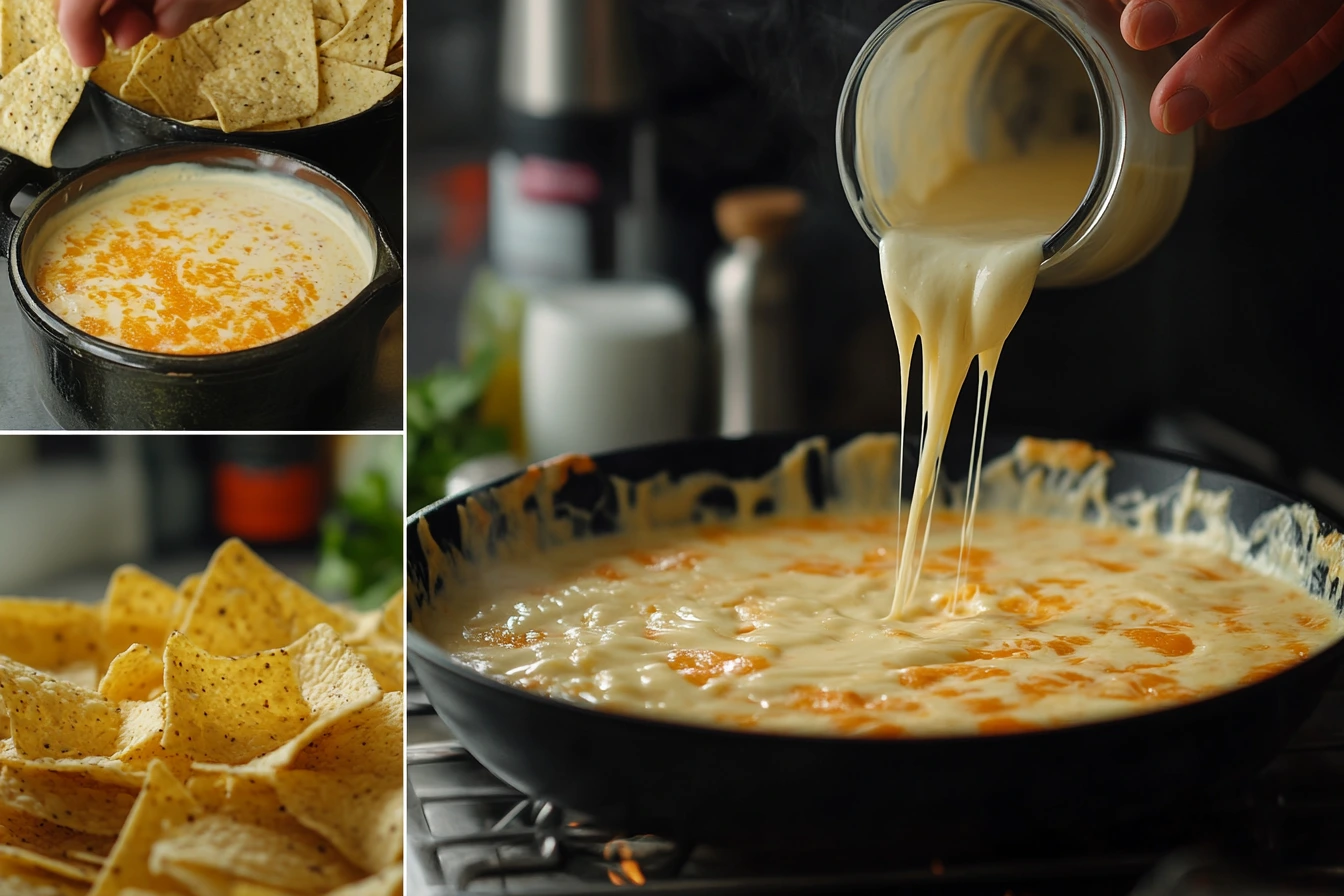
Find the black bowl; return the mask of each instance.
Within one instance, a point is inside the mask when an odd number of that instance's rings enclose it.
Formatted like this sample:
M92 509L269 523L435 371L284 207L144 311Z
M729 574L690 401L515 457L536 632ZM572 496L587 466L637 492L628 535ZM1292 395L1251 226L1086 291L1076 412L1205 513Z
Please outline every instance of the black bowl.
M69 428L215 430L336 429L349 425L342 416L372 386L377 343L383 325L402 300L402 274L399 254L376 215L340 180L294 155L219 141L210 143L175 143L122 152L69 172L42 169L14 156L0 157L0 245L7 259L11 283L25 320L32 362L44 371L38 386L42 403L58 422ZM215 355L179 356L138 351L93 337L56 316L37 296L25 271L41 224L87 192L120 176L155 165L182 162L284 174L322 188L344 205L362 226L376 250L372 281L339 311L296 335L257 348ZM17 219L8 210L15 195L25 186L47 186Z
M242 131L227 134L219 130L190 125L173 119L157 116L136 107L91 82L86 86L86 94L97 119L117 149L126 150L152 144L175 142L221 143L246 146L303 157L348 182L361 185L367 182L384 157L387 149L402 134L404 81L394 92L372 107L352 117L312 127L280 131Z

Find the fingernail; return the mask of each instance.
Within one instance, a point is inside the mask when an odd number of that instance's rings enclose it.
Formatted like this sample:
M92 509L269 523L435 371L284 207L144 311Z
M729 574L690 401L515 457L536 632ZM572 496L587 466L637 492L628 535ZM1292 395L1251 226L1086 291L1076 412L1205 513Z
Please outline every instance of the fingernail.
M1201 90L1194 86L1183 88L1170 97L1162 107L1162 115L1163 129L1170 134L1181 133L1194 125L1209 112L1210 104L1209 97Z
M1151 0L1138 7L1138 20L1135 32L1135 40L1140 47L1145 49L1163 45L1175 36L1177 28L1176 16L1170 6L1161 0Z

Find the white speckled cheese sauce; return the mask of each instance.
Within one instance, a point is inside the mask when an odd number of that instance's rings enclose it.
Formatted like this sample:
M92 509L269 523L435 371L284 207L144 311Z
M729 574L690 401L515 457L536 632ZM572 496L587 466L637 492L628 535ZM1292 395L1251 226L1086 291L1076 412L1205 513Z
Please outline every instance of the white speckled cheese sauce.
M1241 565L1213 546L1230 543L1230 531L1210 524L1196 536L1165 538L1124 527L1019 512L993 496L998 470L987 471L992 507L977 520L977 542L962 570L962 598L951 608L960 548L961 514L936 512L911 612L888 620L897 536L894 514L862 511L797 515L726 525L635 526L624 534L505 555L449 582L444 614L426 624L451 654L486 674L549 695L616 711L763 731L879 737L1004 733L1139 713L1229 690L1291 666L1344 634L1344 624L1328 604L1288 581ZM1214 520L1221 496L1191 490L1192 507ZM1275 570L1296 569L1297 560L1273 560Z
M35 291L50 310L72 325L109 342L156 353L194 355L230 352L261 346L303 331L342 308L372 280L374 247L347 209L319 187L276 174L177 163L151 167L125 176L72 203L47 222L37 236L30 265Z

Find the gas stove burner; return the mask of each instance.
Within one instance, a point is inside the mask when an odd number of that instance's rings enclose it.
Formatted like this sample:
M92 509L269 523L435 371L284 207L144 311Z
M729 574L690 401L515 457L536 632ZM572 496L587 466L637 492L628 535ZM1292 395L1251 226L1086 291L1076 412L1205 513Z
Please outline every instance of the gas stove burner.
M580 814L566 811L548 802L533 803L533 819L541 852L556 850L569 859L575 872L584 877L604 875L615 885L643 885L650 880L673 878L678 874L690 852L688 848L668 839L653 835L621 836Z

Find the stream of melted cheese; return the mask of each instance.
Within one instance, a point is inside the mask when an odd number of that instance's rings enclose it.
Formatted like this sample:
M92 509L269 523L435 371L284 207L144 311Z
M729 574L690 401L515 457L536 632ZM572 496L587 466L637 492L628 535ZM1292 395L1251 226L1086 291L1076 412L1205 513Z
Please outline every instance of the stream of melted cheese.
M279 175L178 163L149 168L120 178L55 214L38 235L32 266L34 289L48 308L72 325L109 342L149 352L188 355L213 354L243 350L274 342L305 330L345 306L371 281L374 249L346 209L316 187Z
M486 674L549 695L613 710L690 722L779 732L880 737L1002 733L1082 723L1187 702L1258 680L1293 665L1344 633L1344 621L1301 589L1251 571L1212 551L1122 529L996 512L980 515L976 547L962 555L960 513L934 512L928 545L910 609L901 619L888 619L895 525L893 515L828 514L729 527L699 527L583 541L493 566L475 582L455 589L442 643L454 655ZM961 558L962 595L951 608Z

